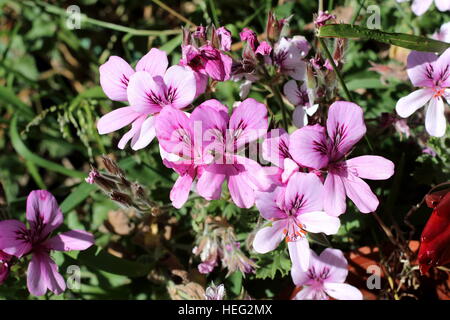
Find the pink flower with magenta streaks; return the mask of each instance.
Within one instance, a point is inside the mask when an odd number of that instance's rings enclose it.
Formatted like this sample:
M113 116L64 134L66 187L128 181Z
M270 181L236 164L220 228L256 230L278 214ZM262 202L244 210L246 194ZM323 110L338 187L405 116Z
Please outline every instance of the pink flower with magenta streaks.
M132 129L126 133L119 142L118 147L122 150L131 139L132 149L137 150L144 148L152 141L155 136L155 123L157 120L157 114L165 107L169 106L180 109L186 107L194 100L196 91L196 80L193 71L188 68L180 66L173 66L167 69L167 56L156 49L152 49L148 55L152 62L142 62L142 58L138 63L137 72L133 73L126 82L126 96L130 106L117 109L103 116L96 125L100 134L106 134L120 129L132 123ZM158 64L158 67L154 67L153 64ZM105 89L103 82L101 86Z
M327 300L331 297L340 300L362 300L362 293L355 287L344 283L347 277L348 271L348 264L341 250L335 249L327 248L318 256L311 250L309 265L306 271L303 270L294 265L291 271L292 278L296 286L304 287L298 292L294 298L296 300Z
M362 156L347 160L346 156L357 142L363 137L366 132L362 109L354 103L340 101L332 104L329 109L326 129L319 125L309 126L304 127L291 134L289 147L290 153L295 161L305 167L316 169L327 169L328 173L324 185L325 189L324 198L324 208L327 213L337 216L346 211L346 195L350 198L361 212L366 213L373 212L377 209L379 201L368 185L361 178L376 180L384 180L390 178L394 172L394 163L380 156Z
M408 56L407 67L407 73L413 85L422 88L413 92L407 96L400 99L397 103L396 110L399 115L404 118L408 117L421 107L428 103L426 110L425 121L425 127L428 133L433 136L441 137L445 134L446 130L445 106L443 98L450 100L450 49L448 49L439 57L434 53L412 51Z
M28 267L27 278L27 284L29 292L36 296L44 295L48 289L58 295L65 291L66 286L63 278L59 272L57 266L50 256L51 250L61 251L84 250L92 246L95 241L93 235L83 230L73 230L54 236L50 238L50 234L62 224L63 220L63 216L53 195L47 191L43 190L37 190L30 193L27 199L26 216L29 225L28 229L23 222L15 220L8 220L0 221L0 250L8 254L19 258L32 253L32 258Z
M411 8L414 13L418 16L422 15L429 9L433 2L433 0L413 0ZM450 10L450 2L447 0L434 0L436 6L438 10L442 12ZM408 1L409 0L398 0L396 1L400 3Z
M284 238L288 244L289 252L293 265L297 265L303 270L307 270L309 263L309 245L306 235L308 232L317 233L323 232L328 235L337 233L340 226L340 222L338 218L329 215L323 211L323 204L324 188L322 183L318 177L313 173L306 174L298 172L291 177L286 187L278 187L272 192L257 192L256 205L262 217L270 221L270 225L264 227L258 231L253 242L253 246L256 252L261 253L266 253L275 249Z

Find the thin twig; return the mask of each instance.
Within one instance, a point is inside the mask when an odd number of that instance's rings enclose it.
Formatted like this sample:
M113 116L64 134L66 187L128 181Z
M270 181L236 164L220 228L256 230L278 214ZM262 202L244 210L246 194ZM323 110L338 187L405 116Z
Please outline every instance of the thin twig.
M159 0L152 0L152 2L153 2L168 12L175 17L189 25L196 27L196 24L194 23L190 20L186 18L168 6Z

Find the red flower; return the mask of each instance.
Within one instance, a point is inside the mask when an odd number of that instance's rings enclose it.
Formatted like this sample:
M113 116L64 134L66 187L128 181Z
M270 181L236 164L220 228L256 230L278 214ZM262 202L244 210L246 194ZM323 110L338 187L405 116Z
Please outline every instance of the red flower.
M425 199L428 206L433 209L432 214L427 223L421 235L421 244L418 257L419 260L420 270L422 274L427 273L431 266L435 266L444 265L450 262L450 190L443 190L427 195Z

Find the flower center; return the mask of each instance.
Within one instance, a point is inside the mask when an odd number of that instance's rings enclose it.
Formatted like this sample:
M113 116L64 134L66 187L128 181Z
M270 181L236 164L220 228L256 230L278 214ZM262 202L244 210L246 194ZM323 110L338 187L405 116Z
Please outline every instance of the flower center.
M441 88L437 87L439 88L433 88L434 94L434 96L432 97L437 98L442 97L445 93L445 88Z
M308 232L304 230L304 227L300 222L299 223L295 217L291 216L289 219L287 228L284 229L283 232L285 236L285 241L288 242L294 242L301 238L305 237L307 233Z

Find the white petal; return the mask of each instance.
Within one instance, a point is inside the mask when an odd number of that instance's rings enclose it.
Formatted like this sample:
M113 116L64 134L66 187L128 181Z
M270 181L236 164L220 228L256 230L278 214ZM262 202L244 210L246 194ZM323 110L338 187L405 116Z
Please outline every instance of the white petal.
M444 103L442 98L433 98L430 102L427 108L425 122L425 126L428 133L433 136L437 137L441 137L445 134L446 130L446 120L444 112Z
M414 113L417 110L423 106L431 99L433 95L433 91L430 89L421 89L411 93L407 96L402 98L397 102L396 109L398 115L404 118L408 117Z

